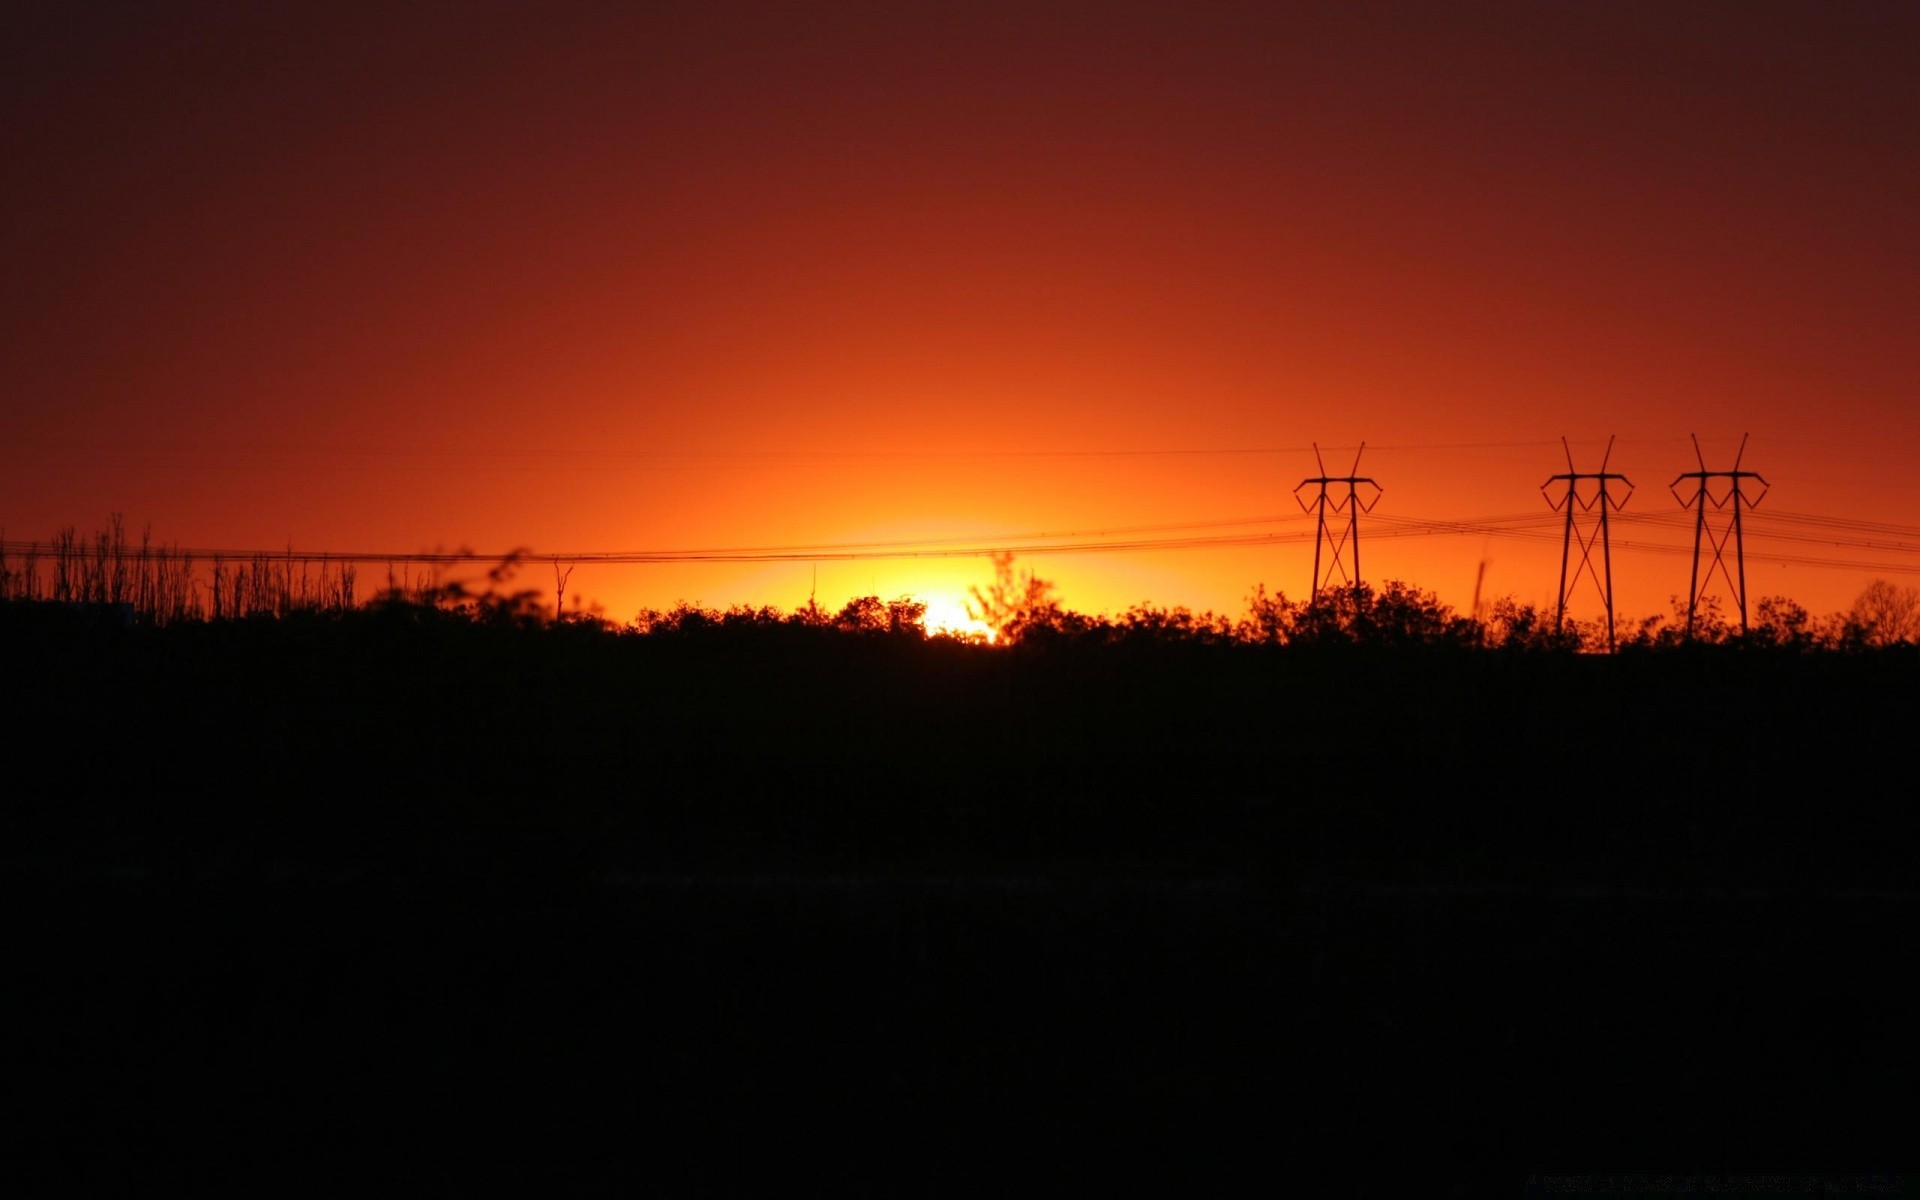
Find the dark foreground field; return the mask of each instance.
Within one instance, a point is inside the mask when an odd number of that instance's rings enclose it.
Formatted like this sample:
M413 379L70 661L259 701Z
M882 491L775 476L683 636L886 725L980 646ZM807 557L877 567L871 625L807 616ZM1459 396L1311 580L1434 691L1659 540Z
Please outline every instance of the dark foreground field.
M588 630L501 630L394 620L5 633L9 1172L53 1192L120 1186L677 1196L812 1191L883 1195L1106 1190L1520 1195L1529 1174L1613 1170L1870 1172L1910 1165L1908 1099L1919 1062L1913 1028L1916 669L1907 655L1669 650L1617 657L1158 645L985 649L879 636L610 638Z

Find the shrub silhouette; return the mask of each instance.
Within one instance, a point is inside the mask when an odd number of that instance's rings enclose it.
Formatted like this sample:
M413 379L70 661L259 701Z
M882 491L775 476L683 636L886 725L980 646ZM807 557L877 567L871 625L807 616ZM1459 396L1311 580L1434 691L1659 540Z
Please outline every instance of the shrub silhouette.
M1552 617L1531 604L1524 604L1511 597L1502 597L1491 603L1482 631L1483 644L1508 651L1532 651L1572 652L1582 649L1584 635L1577 623L1556 623Z
M1296 610L1288 643L1296 645L1342 644L1381 647L1471 647L1480 643L1480 627L1470 619L1459 615L1431 594L1399 581L1388 581L1377 591L1369 585L1324 590L1314 602Z
M925 621L926 604L909 596L902 596L883 602L876 596L868 595L849 600L832 622L833 627L846 632L926 637Z

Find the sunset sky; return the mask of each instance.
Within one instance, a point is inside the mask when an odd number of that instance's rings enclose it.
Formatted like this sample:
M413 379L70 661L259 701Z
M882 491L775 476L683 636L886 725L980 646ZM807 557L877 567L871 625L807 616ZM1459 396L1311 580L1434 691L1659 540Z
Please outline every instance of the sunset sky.
M100 528L113 512L181 547L401 553L459 548L566 553L772 549L772 560L578 567L568 588L623 621L643 606L825 603L867 593L954 602L992 573L987 559L930 552L1235 537L1236 545L1022 555L1076 610L1114 612L1141 601L1239 613L1254 583L1298 597L1310 587L1314 530L1293 496L1302 478L1354 469L1385 489L1361 526L1362 574L1426 587L1464 611L1475 593L1554 603L1561 537L1541 482L1602 461L1636 485L1614 528L1617 608L1628 617L1662 612L1687 589L1692 527L1667 485L1683 471L1731 469L1736 452L1772 486L1748 522L1748 591L1836 611L1875 576L1920 585L1920 4L1900 3L784 4L494 4L47 3L13 12L0 57L5 157L0 529L10 541ZM921 557L841 557L876 544Z

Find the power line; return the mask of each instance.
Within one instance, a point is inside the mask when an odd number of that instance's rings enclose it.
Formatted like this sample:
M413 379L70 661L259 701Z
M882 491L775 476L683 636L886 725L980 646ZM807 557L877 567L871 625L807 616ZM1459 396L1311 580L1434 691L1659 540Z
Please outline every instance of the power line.
M103 455L121 459L168 460L202 454L247 458L299 456L381 459L479 461L550 459L570 460L593 459L633 462L672 460L701 462L995 460L1200 457L1249 457L1316 454L1315 444L1214 447L1078 448L1044 449L916 449L846 450L842 449L710 450L687 447L632 449L599 446L590 449L517 447L510 450L465 449L443 445L207 444L119 447L62 443L54 446L15 446L10 453L23 457L83 456L93 461ZM1492 449L1531 449L1559 443L1534 441L1485 441L1481 442L1413 442L1376 445L1374 449L1410 452Z
M442 564L497 563L510 558L529 563L637 564L885 559L981 558L1000 553L1057 555L1218 549L1239 546L1305 544L1318 531L1296 527L1311 521L1311 514L1281 514L1092 528L891 541L794 543L760 546L602 551L480 553L472 550L413 552L291 548L263 549L154 546L147 553L200 560ZM1759 511L1748 514L1748 559L1775 564L1904 573L1920 572L1920 563L1755 550L1755 544L1782 543L1875 551L1920 559L1920 528L1813 514ZM1474 537L1546 543L1560 542L1561 516L1552 513L1500 514L1451 520L1376 513L1370 516L1370 540L1439 537ZM1693 521L1684 513L1637 514L1621 512L1614 519L1628 527L1683 532ZM0 552L15 557L54 555L55 541L9 538L0 541ZM1686 555L1687 546L1613 537L1612 548L1639 553ZM1246 529L1247 532L1150 536L1194 531Z

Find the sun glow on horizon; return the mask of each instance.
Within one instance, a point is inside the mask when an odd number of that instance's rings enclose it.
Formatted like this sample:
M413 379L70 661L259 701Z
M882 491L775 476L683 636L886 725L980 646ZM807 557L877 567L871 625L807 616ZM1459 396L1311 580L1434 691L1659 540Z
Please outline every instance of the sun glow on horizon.
M949 595L935 593L916 597L927 605L923 623L929 635L944 635L962 637L983 637L988 641L994 641L994 632L988 625L974 617L968 611L966 605Z

